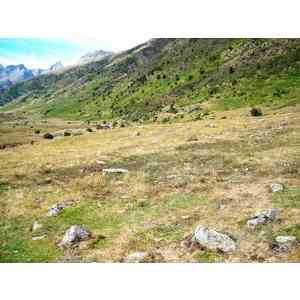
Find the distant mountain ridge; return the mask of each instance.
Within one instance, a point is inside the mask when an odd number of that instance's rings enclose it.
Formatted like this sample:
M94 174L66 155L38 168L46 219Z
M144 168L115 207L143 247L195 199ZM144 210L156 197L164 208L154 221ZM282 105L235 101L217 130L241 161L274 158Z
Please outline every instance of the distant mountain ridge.
M9 65L5 67L4 66L0 64L0 92L2 92L7 89L14 84L18 82L30 79L34 77L46 74L50 72L54 72L64 68L64 67L61 61L58 61L47 69L31 69L27 68L24 64L13 65Z
M40 69L42 68L35 69L31 69L27 68L24 64L13 65L9 65L5 67L0 64L0 93L3 92L14 84L18 82L34 78L41 75L45 75L49 73L54 73L62 70L66 68L61 61L57 61L47 69ZM106 51L102 50L97 50L83 55L75 65L82 65L98 61L113 54L113 52Z
M18 64L20 65L9 65L5 67L1 65L0 66L0 91L9 87L13 84L19 81L29 79L35 76L34 75L32 71L32 70L26 68L23 64Z

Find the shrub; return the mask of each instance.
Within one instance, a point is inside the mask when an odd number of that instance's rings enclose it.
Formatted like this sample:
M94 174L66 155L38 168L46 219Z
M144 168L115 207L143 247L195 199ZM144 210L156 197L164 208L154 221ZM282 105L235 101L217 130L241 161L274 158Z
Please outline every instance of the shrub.
M37 129L33 132L36 134L40 134L40 131L41 130Z
M67 131L64 132L64 136L68 137L66 136L71 136L71 133Z
M257 108L253 107L250 112L251 116L256 117L262 116L263 114L260 108Z
M44 134L43 138L48 139L52 139L55 137L51 134L49 133L45 133L47 134Z

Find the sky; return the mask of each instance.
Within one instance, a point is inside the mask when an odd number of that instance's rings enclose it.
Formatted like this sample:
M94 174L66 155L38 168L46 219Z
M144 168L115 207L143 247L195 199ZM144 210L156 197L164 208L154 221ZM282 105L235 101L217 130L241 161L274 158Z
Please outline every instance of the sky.
M129 41L120 39L116 40L102 39L91 39L69 38L60 39L48 38L0 38L0 64L5 65L3 66L10 65L24 64L28 68L47 68L58 61L62 61L63 65L70 65L76 62L80 57L89 52L101 49L103 50L116 52L121 51L134 46L144 41L138 39Z

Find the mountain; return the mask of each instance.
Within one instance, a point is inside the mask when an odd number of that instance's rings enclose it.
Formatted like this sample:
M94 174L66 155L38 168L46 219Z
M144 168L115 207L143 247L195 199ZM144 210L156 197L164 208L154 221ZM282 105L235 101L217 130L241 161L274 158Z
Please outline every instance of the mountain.
M26 68L23 64L19 64L21 65L9 65L5 67L4 68L1 64L0 67L0 80L6 81L7 80L8 80L13 83L14 83L21 80L25 80L33 77L34 76L31 70Z
M113 54L113 52L110 52L102 50L96 50L96 51L89 53L88 53L80 58L78 62L79 65L86 64L93 62L98 61L104 58Z
M65 68L64 67L61 61L59 61L57 62L51 66L50 67L48 70L48 72L53 72L63 69L61 68Z
M33 77L34 77L33 71L28 69L22 64L18 65L9 65L5 67L1 65L0 66L0 92L2 92L7 89L15 83L19 81L29 79Z
M33 78L34 77L46 74L50 72L54 72L59 70L63 68L63 66L61 62L59 62L61 61L57 62L48 69L30 69L26 68L23 64L15 65L9 65L5 67L1 65L0 66L0 93L3 92L15 83ZM0 102L1 104L1 99Z
M41 114L47 117L55 117L79 119L126 119L134 121L143 121L152 120L169 111L178 119L196 105L198 109L220 110L257 105L267 105L276 106L291 105L299 101L300 85L300 39L176 39L171 39L154 39L121 53L106 56L100 60L71 68L61 72L41 76L15 84L0 95L0 102L4 104L12 102L3 108L9 110L17 109L24 112Z

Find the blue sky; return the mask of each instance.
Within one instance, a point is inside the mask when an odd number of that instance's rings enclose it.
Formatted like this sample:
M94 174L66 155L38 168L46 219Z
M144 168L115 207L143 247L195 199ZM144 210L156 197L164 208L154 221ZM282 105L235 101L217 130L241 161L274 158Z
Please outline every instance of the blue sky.
M73 63L83 55L89 52L100 49L110 51L116 51L125 50L127 47L136 45L134 43L130 45L120 41L114 41L95 39L47 39L25 38L0 38L0 64L5 66L11 64L23 64L29 68L46 68L58 61L62 61L65 66Z

